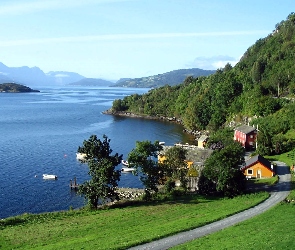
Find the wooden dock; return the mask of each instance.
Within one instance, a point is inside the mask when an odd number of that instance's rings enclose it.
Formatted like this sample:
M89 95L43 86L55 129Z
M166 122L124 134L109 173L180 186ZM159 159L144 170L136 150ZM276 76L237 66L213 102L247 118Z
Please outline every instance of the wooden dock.
M69 185L71 189L76 189L74 190L78 189L79 185L78 183L77 185L77 180L75 176L73 180L70 180L70 185Z

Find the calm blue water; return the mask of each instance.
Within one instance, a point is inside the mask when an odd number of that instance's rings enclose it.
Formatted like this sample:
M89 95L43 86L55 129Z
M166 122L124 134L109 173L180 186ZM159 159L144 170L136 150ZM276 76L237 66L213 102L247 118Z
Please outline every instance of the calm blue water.
M104 133L108 136L113 153L123 154L126 159L128 154L135 146L135 141L149 140L153 142L156 140L165 141L168 146L180 141L187 142L193 139L182 132L182 127L173 123L132 118L116 117L100 113L111 107L113 100L135 93L143 93L149 91L145 89L109 88L56 87L55 88L41 88L41 93L22 93L18 94L6 93L0 93L0 108L1 112L0 121L0 166L1 170L0 181L0 218L26 213L37 213L64 210L68 210L70 207L77 208L85 204L84 199L69 189L69 180L77 177L78 184L89 179L87 165L78 162L75 155L79 146L93 134L96 134L101 140ZM119 187L142 187L141 183L138 178L130 173L122 173ZM57 175L58 179L54 181L41 179L44 173Z

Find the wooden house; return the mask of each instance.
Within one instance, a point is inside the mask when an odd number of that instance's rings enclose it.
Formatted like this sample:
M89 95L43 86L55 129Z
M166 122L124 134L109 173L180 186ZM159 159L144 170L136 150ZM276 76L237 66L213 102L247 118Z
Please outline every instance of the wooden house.
M251 149L255 148L256 139L257 135L257 131L255 127L250 126L246 125L242 125L242 126L236 128L234 132L234 140L239 142L243 147L247 149Z
M267 178L271 177L275 175L272 164L268 160L263 157L259 155L255 155L257 156L254 156L245 162L245 164L241 169L246 178Z

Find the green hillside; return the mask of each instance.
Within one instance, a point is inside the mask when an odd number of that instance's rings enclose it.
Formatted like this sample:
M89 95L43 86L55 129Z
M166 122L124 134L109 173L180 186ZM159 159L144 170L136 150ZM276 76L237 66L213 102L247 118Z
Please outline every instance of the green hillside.
M131 79L121 80L118 81L115 86L118 87L124 87L155 88L160 87L165 85L168 84L172 86L177 85L181 83L185 80L186 77L191 76L207 76L214 73L216 71L214 70L204 70L196 68L191 68L193 69L182 69L176 70L169 72L152 76Z
M191 130L208 130L212 132L229 125L233 126L243 123L258 124L261 131L260 140L265 137L261 146L265 146L262 153L285 151L293 145L293 141L290 141L290 135L295 127L295 120L291 114L294 113L295 107L293 100L295 89L295 66L294 62L295 50L295 14L291 13L285 20L277 24L273 32L266 37L259 40L245 52L239 63L233 67L229 64L215 73L206 77L187 77L182 84L175 86L167 85L150 91L143 95L134 95L126 97L122 100L115 100L111 112L129 111L136 114L160 117L174 117L182 122L185 128Z

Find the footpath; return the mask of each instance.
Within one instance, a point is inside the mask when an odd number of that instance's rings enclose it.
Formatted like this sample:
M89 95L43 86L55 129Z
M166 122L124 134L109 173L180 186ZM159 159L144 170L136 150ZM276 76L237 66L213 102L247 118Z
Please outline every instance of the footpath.
M290 191L290 185L291 177L290 173L289 168L285 163L281 162L276 162L278 167L277 168L277 173L279 176L279 181L273 188L270 193L270 197L265 201L254 207L219 221L191 230L184 232L165 238L145 244L130 248L130 250L161 250L168 249L172 247L201 237L218 231L231 226L255 216L262 213L266 211L280 202L286 199Z

